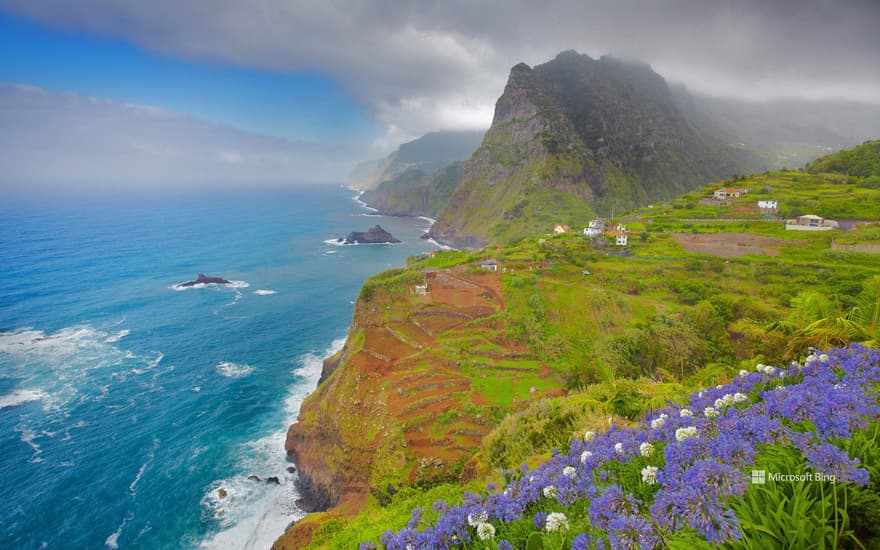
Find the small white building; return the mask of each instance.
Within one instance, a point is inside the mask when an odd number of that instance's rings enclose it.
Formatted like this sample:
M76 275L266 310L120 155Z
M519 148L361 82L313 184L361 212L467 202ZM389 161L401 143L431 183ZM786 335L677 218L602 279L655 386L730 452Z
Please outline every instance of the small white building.
M485 261L480 264L481 268L488 271L497 271L498 269L498 264L493 261Z
M613 237L615 245L620 246L626 246L628 242L628 235L624 232L616 230L606 232L607 237Z
M426 295L428 292L428 288L427 284L423 284L425 285L414 285L413 290L414 294L419 295Z
M738 198L744 194L748 193L748 189L738 188L725 188L717 190L713 193L713 198L721 200L728 198Z
M592 238L600 235L604 232L605 228L605 221L600 218L595 218L597 219L589 220L588 227L583 230L583 234L588 237Z
M554 234L558 235L563 234L569 233L572 229L570 227L564 224L556 224L554 228Z
M793 219L786 220L785 230L792 230L823 231L836 229L839 227L838 223L834 220L825 219L816 215L809 214L799 216Z
M778 210L778 200L761 200L757 203L760 210L774 211Z

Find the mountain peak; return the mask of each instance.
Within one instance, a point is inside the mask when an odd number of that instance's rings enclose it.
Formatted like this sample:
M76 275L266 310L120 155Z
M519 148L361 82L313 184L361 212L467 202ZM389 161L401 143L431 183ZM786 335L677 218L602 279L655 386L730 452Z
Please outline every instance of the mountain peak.
M605 56L597 60L569 49L545 63L531 67L523 63L514 66L502 96L497 100L493 124L466 168L464 179L448 202L431 231L436 238L462 246L484 245L489 242L509 240L546 231L555 223L581 223L592 213L632 207L672 196L739 171L748 171L752 159L693 127L678 108L665 80L646 64Z

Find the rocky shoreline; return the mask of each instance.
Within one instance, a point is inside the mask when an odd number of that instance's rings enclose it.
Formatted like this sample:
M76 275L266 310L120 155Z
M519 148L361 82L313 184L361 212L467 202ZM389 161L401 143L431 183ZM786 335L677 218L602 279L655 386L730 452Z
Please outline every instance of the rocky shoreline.
M297 424L291 424L285 443L288 461L292 462L298 469L298 474L295 481L295 487L300 495L295 504L306 513L325 511L334 506L338 501L338 496L334 497L333 491L323 483L314 481L306 470L298 459L293 427ZM346 346L340 351L324 359L321 374L316 389L322 385L325 381L337 368L341 364L346 351Z

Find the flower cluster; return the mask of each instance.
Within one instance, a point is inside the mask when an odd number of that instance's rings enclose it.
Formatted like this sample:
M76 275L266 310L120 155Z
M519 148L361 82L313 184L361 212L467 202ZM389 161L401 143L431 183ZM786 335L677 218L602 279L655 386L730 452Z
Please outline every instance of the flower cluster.
M433 524L416 531L422 512L415 513L408 527L398 532L385 532L380 541L389 550L412 548L455 548L479 540L496 540L498 548L511 548L504 525L521 521L531 523L536 531L549 534L571 530L571 548L660 548L663 536L681 530L695 532L711 544L725 544L744 536L730 502L747 491L747 476L762 445L783 445L799 450L810 467L839 481L868 484L868 472L836 444L880 415L877 404L880 385L880 352L861 346L853 345L810 357L803 365L793 364L786 369L759 365L756 372L743 372L728 385L707 389L692 396L687 407L670 407L652 414L632 429L613 426L601 434L590 432L573 440L568 453L554 453L553 457L533 470L522 467L519 477L503 490L483 497L468 492L457 507L438 501L433 508L439 517ZM629 466L636 479L618 474Z

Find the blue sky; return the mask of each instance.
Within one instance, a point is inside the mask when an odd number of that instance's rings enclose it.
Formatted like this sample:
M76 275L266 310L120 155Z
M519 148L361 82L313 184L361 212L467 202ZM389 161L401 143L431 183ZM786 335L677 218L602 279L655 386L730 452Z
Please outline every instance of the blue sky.
M383 133L383 127L372 119L364 106L344 92L332 79L316 72L281 72L243 68L220 62L199 62L147 52L122 40L105 38L84 32L64 31L0 12L0 77L0 81L28 84L124 102L152 105L187 114L207 121L231 125L247 131L305 141L347 143L370 141Z

